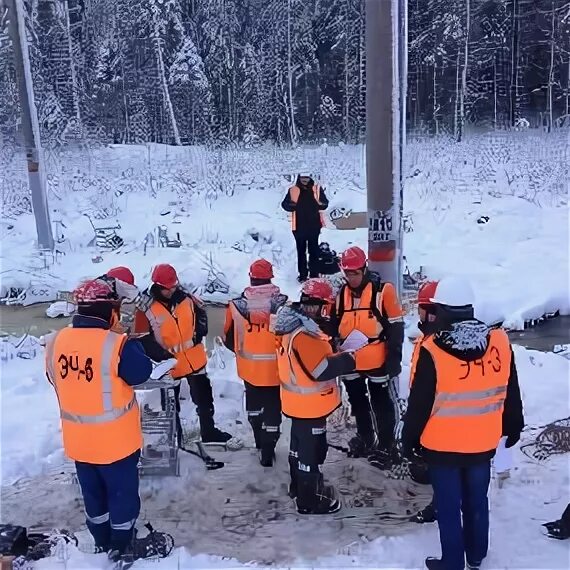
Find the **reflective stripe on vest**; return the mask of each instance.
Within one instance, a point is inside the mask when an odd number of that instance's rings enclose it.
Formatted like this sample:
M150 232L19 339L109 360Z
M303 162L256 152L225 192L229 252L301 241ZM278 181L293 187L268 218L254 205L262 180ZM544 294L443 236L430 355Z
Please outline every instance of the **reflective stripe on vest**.
M364 288L359 299L353 296L348 286L345 285L339 295L343 295L343 313L340 318L339 329L339 335L342 341L354 330L359 330L364 334L372 341L378 339L383 331L382 325L372 311L375 305L382 314L384 288L374 294L373 284L369 282ZM400 316L387 320L390 322L400 322L404 319ZM340 308L340 296L337 300L337 313Z
M74 423L89 424L96 424L109 422L119 418L130 411L136 403L136 398L133 393L133 398L125 407L113 408L113 395L111 369L114 364L112 358L114 348L117 341L116 333L109 331L103 343L101 359L101 372L100 370L102 393L103 413L95 415L77 415L60 408L60 418ZM46 352L48 372L52 379L52 383L57 391L57 387L55 383L54 365L55 359L54 348L56 335L52 335L46 345Z
M434 341L434 336L430 335L422 340L421 347L428 351L433 359L436 375L436 392L430 417L421 435L420 442L425 448L436 451L459 453L480 453L496 449L502 433L502 412L507 393L511 364L511 352L509 340L505 332L501 330L492 330L489 335L489 342L485 353L479 358L469 362L459 359L438 346Z
M245 324L247 321L239 312L233 302L230 302L230 308L236 329L236 354L242 358L248 360L260 362L271 361L276 361L277 357L276 352L274 351L270 353L252 353L245 350L244 347L246 331L245 330Z
M314 394L322 392L329 388L337 385L336 380L322 381L323 382L316 381L314 387L307 387L299 386L297 379L293 371L293 359L297 360L292 350L293 341L297 335L304 331L301 327L300 329L291 334L286 352L289 363L289 382L284 381L281 378L281 385L284 390L300 394ZM312 373L313 376L318 376L326 367L326 358L320 362Z
M158 344L175 356L177 363L171 373L174 378L178 378L196 373L203 369L207 361L207 356L203 343L195 343L196 317L194 302L187 296L183 301L175 306L172 311L163 304L155 300L145 313Z

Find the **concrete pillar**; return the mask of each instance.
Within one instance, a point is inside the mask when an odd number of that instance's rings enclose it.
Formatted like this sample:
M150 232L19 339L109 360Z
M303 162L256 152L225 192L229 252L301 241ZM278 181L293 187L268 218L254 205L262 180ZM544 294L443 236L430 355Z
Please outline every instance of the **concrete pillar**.
M54 241L48 206L45 182L41 168L41 155L39 147L40 142L39 127L35 105L29 55L25 27L24 8L20 0L5 0L8 9L9 19L9 31L13 47L21 113L21 135L25 145L29 182L32 200L32 209L35 217L39 248L54 250Z
M369 264L371 269L379 272L383 279L394 283L400 293L402 278L402 231L401 227L402 211L402 153L405 140L406 47L406 0L366 0L366 161Z

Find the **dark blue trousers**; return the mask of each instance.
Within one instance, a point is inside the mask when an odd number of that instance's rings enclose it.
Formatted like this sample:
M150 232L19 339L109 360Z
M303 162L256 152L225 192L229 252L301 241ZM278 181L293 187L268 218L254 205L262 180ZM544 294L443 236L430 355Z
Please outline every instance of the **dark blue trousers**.
M106 551L111 550L118 550L122 553L131 542L134 532L134 526L140 512L139 483L138 465L140 450L127 457L107 465L100 465L76 462L76 469L85 505L87 527L93 536L96 546Z
M466 561L474 566L480 564L487 554L489 529L488 489L490 480L490 460L483 463L467 467L458 467L430 465L430 475L434 492L434 502L436 507L442 553L442 559L445 570L464 570Z

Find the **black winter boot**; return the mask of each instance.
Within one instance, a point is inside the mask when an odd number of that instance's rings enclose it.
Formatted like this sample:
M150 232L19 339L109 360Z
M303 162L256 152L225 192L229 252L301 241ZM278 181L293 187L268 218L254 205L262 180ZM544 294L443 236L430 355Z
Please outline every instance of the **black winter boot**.
M224 444L228 442L232 437L230 433L222 431L216 427L210 429L205 432L201 430L201 439L203 443L217 443Z
M335 491L332 486L324 485L322 473L310 473L298 471L298 495L296 500L297 508L297 513L305 515L330 514L340 511L341 506L340 502L336 497Z
M274 446L265 445L260 448L260 464L264 467L272 467L274 463L275 459L275 453Z
M357 435L350 439L348 443L349 451L348 453L349 457L359 458L360 457L367 457L376 450L377 443L377 439L375 435L370 438L366 438L361 435L357 433Z

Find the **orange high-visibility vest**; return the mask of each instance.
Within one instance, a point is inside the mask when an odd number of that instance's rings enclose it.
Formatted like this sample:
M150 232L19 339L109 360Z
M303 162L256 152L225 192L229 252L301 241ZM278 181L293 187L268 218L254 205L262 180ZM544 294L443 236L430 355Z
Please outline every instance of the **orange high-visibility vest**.
M369 344L358 351L358 372L363 372L380 368L385 364L387 353L386 344L383 338L383 326L377 315L382 314L385 295L387 291L395 293L393 286L386 282L379 291L375 292L373 284L368 282L363 291L360 298L355 298L352 294L349 287L344 285L338 295L336 301L337 313L340 317L339 330L339 337L343 342L353 330L358 330L369 338ZM403 318L401 310L392 316L386 316L386 321L390 323L402 322Z
M293 202L297 203L300 195L301 190L298 186L294 186L289 189L290 198ZM312 189L314 197L317 203L320 203L321 189L320 185L314 184ZM296 211L289 213L289 219L290 217L292 231L295 231L297 228ZM325 227L325 220L324 216L322 212L320 212L321 227Z
M248 321L237 309L234 303L230 301L229 308L234 324L234 349L236 357L237 369L240 378L255 386L279 386L275 333L269 332L270 313L258 314L256 319L252 314L252 322Z
M180 378L199 371L206 367L207 357L203 343L194 344L195 325L195 312L192 300L187 297L182 302L175 306L173 314L164 304L155 300L145 314L153 331L156 341L165 349L172 353L178 362L171 373L174 378Z
M422 346L422 344L425 339L424 335L420 333L420 336L416 338L414 342L414 346L411 358L410 367L410 371L409 386L411 390L414 379L417 364L419 357L420 350Z
M323 334L319 335L309 334L302 327L291 333L278 338L278 366L281 385L281 394L282 410L285 415L294 418L307 419L324 417L330 415L341 403L340 394L336 380L318 381L314 379L327 363L327 358L333 354L329 341L329 337Z
M121 349L127 337L108 330L96 328L77 328L67 327L46 338L46 370L50 381L55 389L59 401L64 450L69 459L92 464L109 464L129 456L142 447L143 441L139 409L133 388L119 377L118 370Z
M471 362L465 362L449 354L435 344L432 337L427 338L422 345L432 356L436 371L436 393L431 415L420 439L422 446L430 450L446 452L469 453L479 453L496 449L502 434L502 416L511 366L511 350L507 334L502 330L492 330L489 345L482 358Z

